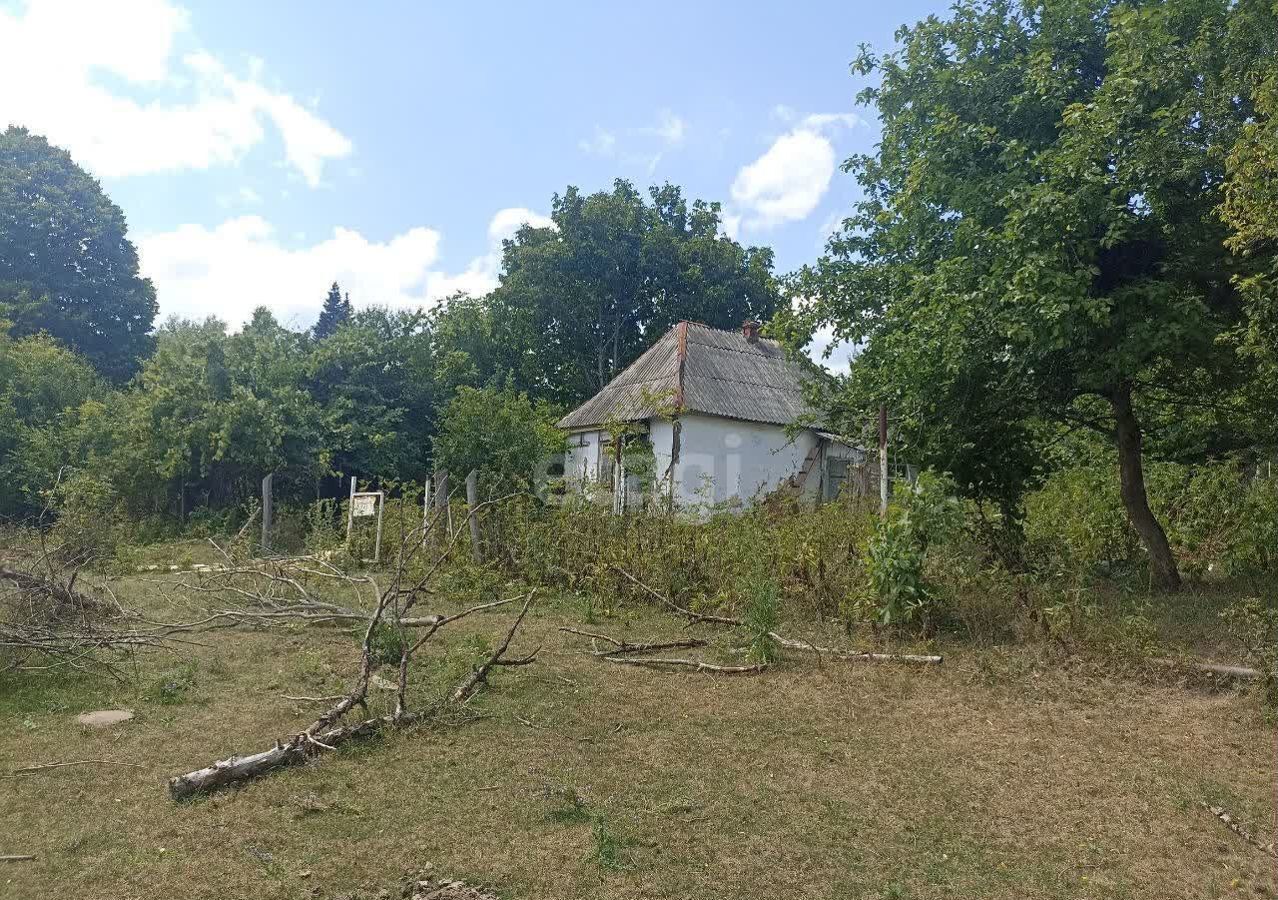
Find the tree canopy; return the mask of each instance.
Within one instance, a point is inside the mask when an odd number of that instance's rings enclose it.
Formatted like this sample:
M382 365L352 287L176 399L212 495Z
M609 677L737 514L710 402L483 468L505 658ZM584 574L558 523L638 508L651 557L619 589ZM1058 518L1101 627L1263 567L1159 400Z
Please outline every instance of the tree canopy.
M137 252L128 238L124 214L103 192L98 182L73 162L69 154L22 128L11 126L0 135L0 319L9 319L14 337L45 331L86 357L101 374L117 382L129 378L152 348L151 329L158 310L152 282L139 276Z
M860 99L878 107L884 130L878 152L846 161L865 195L822 259L796 279L795 292L809 299L799 318L801 333L825 324L864 349L833 406L852 419L885 402L914 458L950 470L972 495L999 499L1009 511L1035 473L1044 439L1070 426L1106 433L1118 458L1124 503L1161 583L1172 586L1180 580L1163 532L1147 506L1140 460L1161 435L1145 433L1156 420L1198 426L1205 452L1219 452L1252 439L1248 404L1233 401L1248 381L1249 363L1235 339L1250 317L1239 284L1271 269L1273 244L1245 258L1234 251L1221 209L1230 183L1229 161L1249 167L1254 157L1236 148L1268 127L1255 72L1272 71L1275 21L1271 0L1181 0L1144 4L1081 0L1023 3L1006 0L971 0L898 32L899 47L882 56L863 49L853 70L880 78Z
M315 337L321 339L331 336L340 325L350 320L353 310L348 294L343 295L338 283L334 281L327 294L317 322L311 331Z
M499 287L483 302L486 330L502 357L496 363L513 376L515 384L535 396L570 405L592 395L681 318L734 329L746 318L768 319L777 308L780 296L770 248L744 247L721 233L721 205L698 200L689 204L678 187L668 184L650 189L648 201L627 181L617 180L611 190L584 195L574 186L553 197L551 227L524 226L505 246Z

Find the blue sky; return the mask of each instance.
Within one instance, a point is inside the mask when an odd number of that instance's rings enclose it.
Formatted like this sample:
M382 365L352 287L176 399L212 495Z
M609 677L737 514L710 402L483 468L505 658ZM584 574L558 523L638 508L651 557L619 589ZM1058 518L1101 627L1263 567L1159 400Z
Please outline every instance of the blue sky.
M523 221L542 221L555 193L571 183L589 192L624 176L643 186L669 180L691 196L724 202L727 229L745 243L772 245L782 272L816 258L827 233L855 200L855 186L836 164L873 146L878 131L871 112L853 105L860 84L847 70L860 42L889 47L896 26L944 9L936 2L546 4L300 3L39 0L0 2L0 121L27 125L70 150L122 205L165 314L219 315L235 326L262 303L299 328L311 323L330 281L339 279L357 304L421 305L459 289L482 292L495 280L500 239Z

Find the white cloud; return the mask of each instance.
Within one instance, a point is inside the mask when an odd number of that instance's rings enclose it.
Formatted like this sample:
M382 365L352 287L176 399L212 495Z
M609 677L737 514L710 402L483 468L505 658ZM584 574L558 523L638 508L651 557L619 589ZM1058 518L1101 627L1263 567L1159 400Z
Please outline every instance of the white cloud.
M578 145L581 150L588 154L609 157L615 152L617 139L614 133L596 127L594 135L590 138L581 140Z
M502 239L511 236L524 221L539 227L554 226L548 218L524 207L499 210L488 223L488 251L472 260L461 272L448 274L437 267L442 239L438 230L419 226L382 242L373 241L356 231L338 226L327 239L311 245L289 246L266 219L255 215L239 216L212 228L188 223L170 231L142 237L139 243L142 272L155 281L162 318L174 314L199 320L212 313L235 327L248 320L255 306L268 306L282 322L301 329L313 324L329 285L336 280L357 306L381 305L396 308L426 307L459 290L482 295L497 285Z
M731 187L731 196L740 213L741 224L749 228L767 228L788 222L802 220L816 209L828 189L836 167L836 158L831 135L839 129L860 126L864 121L854 113L815 113L801 115L790 107L779 105L771 110L774 117L790 125L790 130L775 139L767 151L739 171Z
M686 124L683 119L668 109L659 110L657 124L640 130L645 133L654 135L667 144L676 145L682 142L685 136Z
M835 153L829 139L812 131L800 130L780 136L763 155L739 171L731 187L733 202L746 213L746 225L753 227L768 227L805 218L816 208L828 188L835 169Z
M325 162L350 154L352 143L330 124L289 95L266 87L261 81L264 65L251 59L243 76L203 49L176 57L174 45L193 41L188 12L165 0L124 0L108 3L67 0L31 0L21 13L0 13L0 83L10 87L0 93L0 124L21 124L69 150L78 161L102 178L207 168L234 163L265 139L267 123L279 135L287 164L311 186L319 184Z
M535 228L555 227L553 220L549 217L523 207L504 208L497 212L490 221L488 232L489 239L499 247L502 240L512 238L521 226L525 224L531 225Z
M660 109L654 124L625 129L620 137L617 132L596 126L594 133L590 138L579 141L578 146L585 154L607 158L615 158L627 165L644 167L649 177L663 158L664 150L673 148L683 143L687 132L686 121L669 109Z

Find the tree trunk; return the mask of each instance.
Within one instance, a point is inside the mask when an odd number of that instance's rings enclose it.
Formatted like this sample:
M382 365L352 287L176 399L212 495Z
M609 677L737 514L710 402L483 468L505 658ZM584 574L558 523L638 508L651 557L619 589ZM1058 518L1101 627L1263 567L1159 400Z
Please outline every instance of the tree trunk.
M1125 382L1113 391L1110 397L1116 420L1115 436L1119 462L1120 494L1130 522L1137 532L1149 555L1152 576L1158 586L1167 590L1175 590L1180 587L1181 579L1165 533L1149 507L1143 474L1141 427L1133 412L1130 383Z

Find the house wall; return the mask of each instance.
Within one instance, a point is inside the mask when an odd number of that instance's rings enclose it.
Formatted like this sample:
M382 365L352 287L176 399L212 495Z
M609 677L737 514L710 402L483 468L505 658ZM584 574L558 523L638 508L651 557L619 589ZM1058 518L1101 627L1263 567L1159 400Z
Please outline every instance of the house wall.
M601 439L606 433L601 430L569 433L565 464L565 480L569 482L599 481L600 450Z
M789 437L783 427L686 413L680 418L679 459L673 470L675 503L681 507L715 504L736 500L746 503L775 489L800 470L807 455L819 439L810 429ZM659 481L669 471L673 438L673 423L655 418L649 425Z

